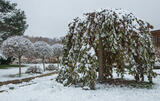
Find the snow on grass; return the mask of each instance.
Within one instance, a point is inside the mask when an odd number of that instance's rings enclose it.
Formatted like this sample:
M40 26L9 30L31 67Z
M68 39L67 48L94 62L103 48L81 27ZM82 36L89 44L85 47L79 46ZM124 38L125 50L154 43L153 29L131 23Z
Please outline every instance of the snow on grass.
M26 86L22 87L18 87L27 84L27 83L24 83L16 85L10 84L11 85L6 85L1 87L0 90L6 89L10 87L14 87L15 89L11 90L7 90L9 91L7 92L0 93L0 101L160 101L160 76L159 76L155 79L154 80L155 84L153 88L154 89L143 89L131 88L115 86L115 87L107 85L99 84L96 85L97 90L82 90L82 88L76 88L72 86L68 87L65 87L61 84L56 82L55 80L57 75L54 75L52 76L40 78L35 79L28 83L34 83L33 84Z
M0 69L0 82L5 81L11 80L20 79L28 77L30 77L35 76L40 74L25 74L25 72L29 67L37 65L38 66L40 66L40 68L43 68L43 65L41 64L28 64L27 66L22 68L22 74L20 78L18 74L19 72L19 71L18 67L14 68L16 67L12 67L7 69ZM45 71L47 72L43 72L43 73L47 73L50 71ZM47 67L49 64L44 65Z

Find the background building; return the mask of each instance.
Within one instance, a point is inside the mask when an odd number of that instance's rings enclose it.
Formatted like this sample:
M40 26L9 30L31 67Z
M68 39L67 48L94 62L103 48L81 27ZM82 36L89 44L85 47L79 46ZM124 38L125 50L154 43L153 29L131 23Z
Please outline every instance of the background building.
M160 48L160 30L156 30L151 32L152 34L153 40L153 44L158 48Z

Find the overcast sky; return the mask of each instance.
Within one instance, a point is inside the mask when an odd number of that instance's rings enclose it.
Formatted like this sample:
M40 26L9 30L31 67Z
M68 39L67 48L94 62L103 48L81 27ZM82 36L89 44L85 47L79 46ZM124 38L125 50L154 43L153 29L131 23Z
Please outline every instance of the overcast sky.
M88 12L89 11L94 11L98 9L105 8L122 8L129 11L133 12L134 14L140 18L145 20L152 24L155 28L156 29L160 29L160 8L159 3L160 5L160 0L9 0L17 3L19 8L25 11L27 18L27 23L29 24L29 28L26 30L25 35L34 36L43 36L52 38L53 37L58 37L65 36L67 32L67 26L70 21L74 18L80 16L84 13Z

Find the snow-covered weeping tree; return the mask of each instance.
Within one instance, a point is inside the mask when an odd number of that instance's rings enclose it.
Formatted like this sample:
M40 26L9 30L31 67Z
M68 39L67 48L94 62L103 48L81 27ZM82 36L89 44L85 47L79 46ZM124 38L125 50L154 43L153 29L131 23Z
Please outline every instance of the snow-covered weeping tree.
M34 51L35 57L43 59L42 60L43 66L44 72L45 70L45 59L51 56L52 56L52 49L51 48L46 42L42 41L38 41L34 43Z
M30 40L21 36L13 36L15 37L11 37L6 40L2 43L2 50L4 55L10 57L8 56L12 56L18 58L19 62L19 76L21 76L21 60L22 56L28 54L29 49L32 47L32 44Z
M134 16L133 14L120 9L106 9L104 10L95 12L87 13L83 19L77 18L71 23L69 25L69 30L68 35L64 38L63 42L64 46L64 52L62 62L62 68L57 78L58 82L64 83L64 85L76 84L80 84L82 86L88 86L92 89L94 89L95 83L97 79L101 82L105 79L113 77L113 69L115 69L117 74L123 78L124 77L124 73L127 68L130 74L134 76L136 81L143 81L146 74L150 83L155 75L152 69L154 65L155 59L154 50L151 39L150 29L153 27L148 23ZM130 66L126 67L125 63L128 62ZM98 75L96 72L98 68Z
M53 53L53 57L57 58L58 63L59 61L59 57L62 56L63 52L62 53L63 48L62 50L63 46L62 44L57 44L59 43L55 44L51 46L52 48Z

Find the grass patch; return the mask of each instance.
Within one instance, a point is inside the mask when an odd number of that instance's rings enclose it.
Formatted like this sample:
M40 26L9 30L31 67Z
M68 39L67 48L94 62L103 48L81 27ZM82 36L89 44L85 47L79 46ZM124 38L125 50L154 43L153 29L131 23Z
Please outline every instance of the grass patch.
M0 65L0 69L3 69L14 68L12 67L17 68L20 66L18 65ZM21 67L26 67L26 65L21 65Z
M151 89L152 88L154 84L153 83L145 82L146 81L142 82L137 82L134 80L129 80L117 78L118 79L107 79L102 83L107 84L115 86L125 87L129 87L133 88L131 87L136 88L140 88L145 89L143 88Z

